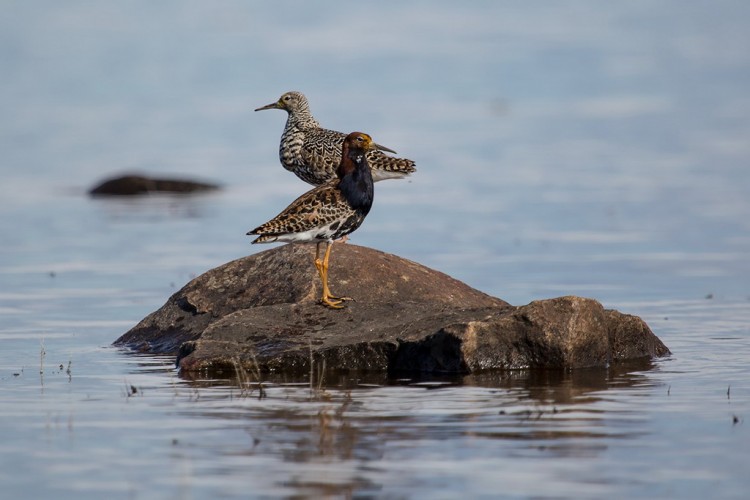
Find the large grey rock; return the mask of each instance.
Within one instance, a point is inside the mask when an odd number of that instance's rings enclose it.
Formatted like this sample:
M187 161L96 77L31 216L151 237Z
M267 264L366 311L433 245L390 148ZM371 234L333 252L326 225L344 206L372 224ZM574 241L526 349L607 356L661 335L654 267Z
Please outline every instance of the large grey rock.
M171 297L163 307L148 316L114 343L144 352L177 354L179 366L185 371L246 369L295 373L310 370L310 358L329 369L372 370L376 371L467 372L495 369L600 367L626 360L664 356L670 352L640 318L605 309L595 300L572 296L536 301L519 308L476 290L444 274L399 257L352 244L334 244L328 281L333 293L354 297L344 310L331 310L319 304L320 284L313 263L314 245L285 245L227 263L196 278Z

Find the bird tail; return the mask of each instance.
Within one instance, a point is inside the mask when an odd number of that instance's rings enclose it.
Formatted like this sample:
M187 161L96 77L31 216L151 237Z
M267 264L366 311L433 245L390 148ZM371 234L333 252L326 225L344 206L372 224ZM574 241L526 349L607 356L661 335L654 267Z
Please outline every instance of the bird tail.
M381 180L406 177L416 171L415 162L409 159L392 157L384 154L376 150L373 155L368 155L368 162L371 168L373 179L376 182Z
M251 242L251 244L262 243L270 243L274 242L278 240L278 236L271 234L259 234L260 227L246 233L248 235L259 235L256 239Z

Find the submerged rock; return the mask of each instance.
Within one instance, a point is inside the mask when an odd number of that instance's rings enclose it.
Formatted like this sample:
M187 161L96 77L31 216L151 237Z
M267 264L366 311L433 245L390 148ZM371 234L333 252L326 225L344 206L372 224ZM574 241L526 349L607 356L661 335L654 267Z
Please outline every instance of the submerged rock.
M180 179L167 179L151 178L138 175L125 175L105 180L89 190L89 194L93 196L116 195L139 195L158 192L167 193L189 193L209 191L219 189L218 185L209 183Z
M325 368L392 372L407 371L468 373L491 369L603 367L620 361L664 356L670 352L640 318L605 309L595 300L572 296L536 301L519 308L474 289L446 275L400 257L352 244L335 244L328 281L333 292L355 298L343 310L333 310L318 304L320 282L313 264L314 245L285 245L239 259L203 273L172 296L163 307L152 313L114 343L144 352L177 354L179 367L184 371L245 369L297 373L310 370L310 362L325 364Z

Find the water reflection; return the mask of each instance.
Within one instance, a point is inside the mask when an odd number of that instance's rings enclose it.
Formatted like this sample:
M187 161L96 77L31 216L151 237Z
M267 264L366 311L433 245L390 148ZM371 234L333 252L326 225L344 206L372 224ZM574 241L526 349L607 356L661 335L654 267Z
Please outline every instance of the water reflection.
M218 193L170 194L158 193L138 196L100 197L91 198L90 203L95 204L95 210L101 213L110 223L117 223L139 221L157 222L165 220L182 219L199 219L208 217L216 212L215 204Z
M510 371L457 376L419 377L392 379L378 374L326 373L324 382L273 376L260 380L219 379L180 377L184 387L192 391L179 406L179 414L214 421L224 428L241 428L243 437L217 453L254 460L263 457L288 464L274 484L302 495L350 495L354 492L373 492L385 487L377 478L394 467L387 463L395 457L424 457L451 448L451 455L467 445L476 453L511 457L594 458L609 448L613 440L636 437L644 433L639 412L618 400L634 401L648 389L660 384L650 376L655 367L649 360L604 369L568 371ZM337 463L335 470L324 465Z

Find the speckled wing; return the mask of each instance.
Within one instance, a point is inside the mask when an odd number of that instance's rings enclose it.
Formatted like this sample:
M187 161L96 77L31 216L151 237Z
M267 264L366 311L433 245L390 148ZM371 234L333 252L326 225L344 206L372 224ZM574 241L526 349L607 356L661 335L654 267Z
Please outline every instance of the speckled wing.
M394 178L402 178L416 171L415 162L409 159L393 157L386 154L378 150L371 150L366 153L367 162L370 166L374 182L382 180Z
M343 143L346 136L342 133L331 130L319 128L310 129L305 132L305 139L300 152L304 166L309 170L312 180L302 179L315 184L320 184L336 177L336 170L341 160L341 152Z
M364 219L364 215L352 208L347 202L340 191L335 187L337 179L309 191L295 200L277 216L248 233L259 236L251 243L262 243L278 241L290 242L319 241L337 239L355 230Z
M319 184L336 176L336 170L341 160L342 145L346 135L340 132L327 129L318 128L306 130L305 139L300 152L303 162L307 169L306 174L308 178L301 177L307 182ZM374 181L404 177L416 171L415 161L389 156L378 150L369 150L366 155Z

